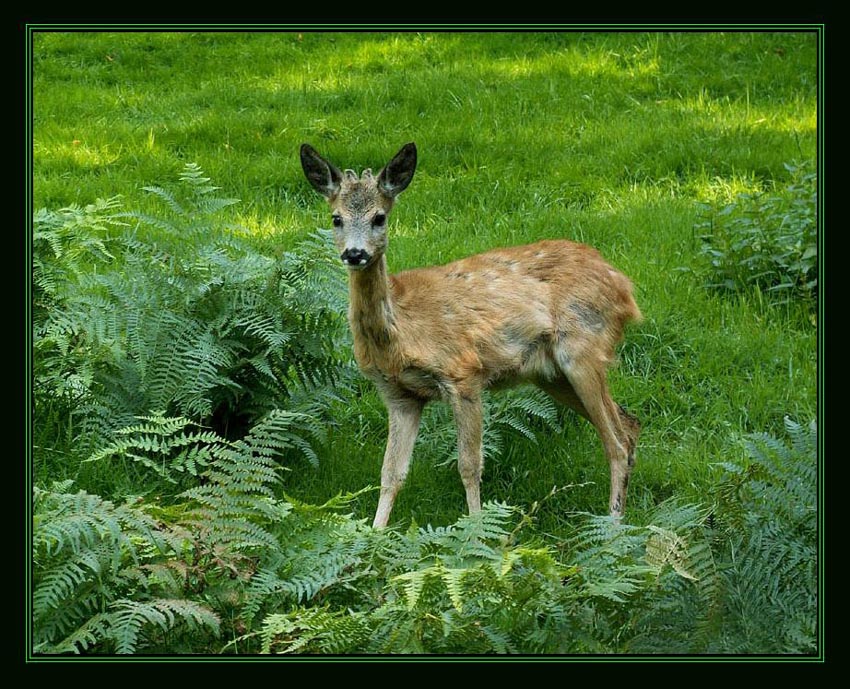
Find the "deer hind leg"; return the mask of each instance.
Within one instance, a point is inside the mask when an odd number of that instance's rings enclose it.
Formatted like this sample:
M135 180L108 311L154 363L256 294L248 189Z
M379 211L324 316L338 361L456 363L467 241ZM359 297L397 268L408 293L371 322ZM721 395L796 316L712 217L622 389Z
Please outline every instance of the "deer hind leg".
M458 444L458 468L465 489L469 513L480 511L481 504L480 495L480 484L483 467L482 432L483 416L481 398L476 396L472 398L456 396L451 402L457 426Z
M538 384L540 387L558 402L571 408L586 419L591 420L588 413L568 379L564 376L560 376L554 380L541 380Z
M600 359L592 359L592 355L577 359L569 356L559 347L555 353L555 358L566 379L559 385L555 382L547 384L544 389L560 401L572 407L591 422L598 432L610 469L610 488L609 511L612 516L619 518L624 512L629 479L635 460L636 443L640 430L638 419L624 411L611 397L607 386L606 362Z
M625 434L625 440L628 452L627 461L630 470L633 469L636 459L636 448L637 442L641 429L641 423L636 417L628 412L620 405L615 403L616 408L620 418L621 426Z
M416 400L395 400L387 403L389 415L389 431L387 445L381 472L381 485L379 502L373 524L377 528L386 527L396 497L407 475L414 445L418 432L423 403Z

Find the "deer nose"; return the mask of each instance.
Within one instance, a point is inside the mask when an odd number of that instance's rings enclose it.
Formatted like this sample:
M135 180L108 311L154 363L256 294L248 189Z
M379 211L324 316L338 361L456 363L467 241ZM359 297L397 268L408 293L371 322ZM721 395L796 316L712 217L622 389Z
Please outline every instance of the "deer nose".
M362 249L347 249L340 255L343 262L350 266L365 266L371 257L369 253Z

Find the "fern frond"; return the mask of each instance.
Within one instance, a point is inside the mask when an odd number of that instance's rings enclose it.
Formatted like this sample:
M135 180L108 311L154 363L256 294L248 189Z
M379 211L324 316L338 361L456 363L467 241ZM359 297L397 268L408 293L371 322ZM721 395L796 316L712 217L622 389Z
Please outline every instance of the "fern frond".
M133 504L117 505L81 491L75 494L66 492L71 483L55 485L51 490L34 488L33 543L33 606L34 648L37 652L56 653L83 650L106 640L112 621L101 614L107 605L129 591L144 592L155 586L140 567L147 558L173 556L182 550L186 538L178 533L171 533L139 507Z
M164 633L172 630L180 624L185 624L190 632L201 631L205 628L214 635L218 636L220 622L218 616L207 608L191 601L160 599L147 602L139 602L127 599L115 601L110 607L108 638L114 642L117 654L133 654L139 644L140 638L144 633L152 633L146 628L153 627L154 632L158 630Z
M193 519L213 543L228 544L236 548L259 546L275 548L279 545L276 538L266 526L278 522L287 515L291 508L274 500L273 486L279 482L279 467L274 460L275 455L290 445L287 438L281 435L293 420L292 416L281 412L269 415L265 421L255 426L244 439L235 443L220 442L211 453L215 460L203 474L210 483L184 491L180 497L193 499L203 506L195 511Z
M196 200L196 210L203 214L209 215L214 214L227 207L240 203L240 199L234 198L200 198ZM213 191L219 188L216 187L210 187L209 190Z
M393 580L401 583L404 596L405 602L409 610L413 610L416 607L425 584L426 578L434 573L434 568L423 569L404 573L396 576Z
M485 460L491 461L500 457L511 438L521 438L536 445L541 431L557 431L557 407L550 397L536 388L523 387L502 392L497 396L485 396L484 414L483 449ZM427 409L417 443L424 448L425 453L435 457L438 467L457 463L456 439L449 411L443 407Z
M440 573L442 580L452 604L459 613L463 612L464 601L466 597L463 588L463 578L470 572L465 568L452 568L442 567Z
M187 215L187 211L177 201L172 193L158 186L144 186L142 189L156 196L166 203L173 212L180 216L184 216Z
M110 616L106 613L98 613L88 619L67 636L54 644L43 642L34 646L34 652L38 654L79 654L93 648L104 641L108 634L110 623Z
M331 590L348 590L369 575L371 568L367 553L375 533L362 522L334 512L347 504L355 496L339 496L322 506L304 505L300 503L289 504L292 511L280 524L277 534L282 547L269 553L261 562L246 591L245 616L249 622L255 618L261 609L273 610L287 601L306 603Z
M47 557L53 557L65 549L76 554L106 539L129 546L128 540L124 532L125 526L142 532L153 528L153 520L143 513L128 506L118 506L97 496L80 491L74 495L54 490L46 491L34 486L34 493L39 496L34 499L39 508L33 515L33 548L38 557L41 552Z
M736 499L723 504L729 514L729 524L735 528L731 533L729 563L722 569L726 595L722 609L730 629L722 643L746 651L808 653L816 651L817 589L817 429L813 423L807 428L786 418L785 424L791 441L789 446L775 437L759 434L750 435L746 445L750 461L741 472L732 473L728 480L736 487Z
M133 211L123 214L123 217L131 218L140 223L144 224L168 234L173 235L179 233L179 226L176 224L158 216Z
M299 608L287 614L274 614L265 618L261 632L263 653L290 653L301 652L324 653L344 653L358 647L367 637L370 631L363 614L354 613L346 611L331 611L326 608Z

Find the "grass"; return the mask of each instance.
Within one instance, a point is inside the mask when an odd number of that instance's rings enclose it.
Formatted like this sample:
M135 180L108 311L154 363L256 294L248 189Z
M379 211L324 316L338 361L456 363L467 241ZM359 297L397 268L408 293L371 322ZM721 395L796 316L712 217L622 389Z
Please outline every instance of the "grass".
M698 253L696 201L732 199L737 192L780 189L789 177L783 163L816 159L816 36L812 33L66 33L38 32L33 41L33 206L53 208L121 194L127 206L144 210L151 202L141 187L173 181L185 162L197 162L227 196L242 198L234 217L266 252L278 252L329 221L325 205L303 179L296 150L306 140L340 166L378 169L407 140L417 141L421 165L391 220L390 269L444 262L490 248L562 236L592 244L633 279L646 322L630 330L610 380L615 398L641 418L645 426L630 492L630 512L637 517L671 494L693 501L707 498L714 478L712 464L743 453L738 438L747 431L781 431L784 414L806 422L816 411L816 328L806 304L770 307L755 292L730 298L710 294L686 271ZM607 504L607 466L593 429L570 412L563 412L563 431L539 445L520 440L485 470L483 497L525 506L539 501L538 529L562 537L574 511L602 512ZM380 401L364 381L355 399L340 407L337 428L316 470L305 462L287 475L287 492L320 503L337 493L377 484L387 423ZM415 453L411 473L394 512L395 522L452 523L465 507L457 470ZM370 517L377 497L372 493L353 503L359 516ZM441 412L432 408L424 423L435 422Z

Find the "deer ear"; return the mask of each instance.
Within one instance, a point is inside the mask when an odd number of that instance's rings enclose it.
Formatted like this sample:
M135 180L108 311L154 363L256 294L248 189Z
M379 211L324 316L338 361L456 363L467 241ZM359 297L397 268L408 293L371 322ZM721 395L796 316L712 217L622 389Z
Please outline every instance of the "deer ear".
M378 176L378 188L386 195L392 198L402 192L411 183L417 163L417 150L415 144L411 142L404 145L394 157L380 172Z
M300 146L300 159L305 176L316 191L330 200L339 190L342 179L342 173L331 163L322 158L309 144L305 143Z

